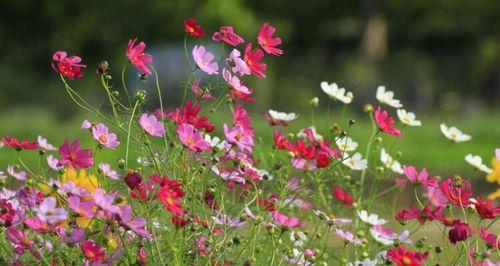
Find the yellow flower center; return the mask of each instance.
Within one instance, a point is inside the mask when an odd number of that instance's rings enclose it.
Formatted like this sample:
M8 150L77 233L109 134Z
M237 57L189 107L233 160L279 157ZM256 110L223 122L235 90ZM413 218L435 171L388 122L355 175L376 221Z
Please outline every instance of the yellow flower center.
M99 139L102 143L106 143L107 141L107 139L105 135L101 135L100 137L99 135Z

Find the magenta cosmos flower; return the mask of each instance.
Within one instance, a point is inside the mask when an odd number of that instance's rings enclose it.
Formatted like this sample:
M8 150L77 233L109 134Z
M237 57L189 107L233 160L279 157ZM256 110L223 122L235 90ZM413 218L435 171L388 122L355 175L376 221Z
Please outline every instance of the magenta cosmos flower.
M428 176L428 173L425 167L420 172L420 173L412 166L403 166L403 169L406 176L410 181L418 185L421 185L425 187L438 187L438 181Z
M266 53L274 55L283 55L283 50L279 49L275 47L281 44L281 38L277 37L273 37L273 36L276 31L276 29L268 23L266 21L261 27L257 38L259 44Z
M195 151L200 150L210 151L211 150L211 146L209 142L205 141L203 135L199 132L197 132L193 125L185 123L183 123L178 127L177 132L178 135L182 143L191 150Z
M160 137L164 136L165 132L165 130L163 124L159 121L158 121L157 117L153 115L149 115L145 113L141 115L141 117L139 122L141 126L149 135L153 136Z
M68 166L74 169L79 168L77 167L83 168L87 168L94 164L93 163L92 151L87 149L83 150L80 149L80 141L76 140L70 145L67 139L59 148L59 153L61 157L59 164Z
M236 46L244 42L244 39L233 31L233 27L229 26L221 26L219 32L215 32L212 38L214 41L218 42L222 41L230 45L235 46Z
M274 211L272 215L274 221L279 225L283 227L289 228L293 228L300 227L303 225L303 222L299 221L298 218L284 215L285 214L282 214L277 211Z
M399 137L401 136L401 131L398 129L394 127L395 122L393 118L389 116L387 111L382 111L380 107L379 107L375 110L374 115L374 117L377 123L380 130L385 133Z
M239 124L231 128L228 128L227 124L224 124L223 127L225 138L228 143L235 144L241 152L247 151L251 153L252 151L252 146L254 146L254 144L252 136L246 133L243 127Z
M83 77L83 68L87 67L81 63L81 58L74 55L67 57L67 53L63 51L58 51L53 54L52 60L52 67L56 72L60 73L63 77L70 78L74 79Z
M218 70L219 68L217 63L213 61L214 57L212 53L208 52L204 46L201 46L195 45L192 51L192 54L195 62L200 69L209 75L218 74Z
M267 69L267 65L265 63L261 63L260 61L264 56L264 52L260 49L258 48L253 51L252 50L251 43L248 43L245 49L244 60L251 71L253 73L258 77L260 78L264 78L266 77L264 73L262 72Z
M112 133L111 132L110 134L108 129L104 124L100 123L93 127L92 128L92 134L94 138L95 139L103 146L113 149L117 147L120 143L117 139L117 138L116 134Z
M56 208L56 199L53 197L48 197L41 202L38 208L37 215L38 218L42 221L46 222L50 224L60 221L62 221L66 220L67 215L67 211L63 208Z
M146 49L146 45L145 43L141 41L138 45L135 45L137 38L134 39L129 41L128 46L127 44L126 54L131 64L135 65L134 66L148 75L152 73L150 69L146 66L152 63L153 59L151 55L144 53L145 47Z

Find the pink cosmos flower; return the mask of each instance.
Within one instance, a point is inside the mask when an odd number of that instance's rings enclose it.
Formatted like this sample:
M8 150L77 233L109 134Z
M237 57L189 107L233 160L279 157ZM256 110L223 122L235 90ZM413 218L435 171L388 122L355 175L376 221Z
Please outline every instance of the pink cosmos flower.
M82 122L81 129L90 129L92 127L92 123L88 120L86 119Z
M500 148L496 148L495 153L497 162L498 161L500 161Z
M46 138L43 138L40 134L37 139L37 140L39 147L40 147L46 150L51 151L57 150L58 149L49 143L48 142Z
M251 153L252 151L252 146L254 146L254 144L253 137L247 134L246 134L244 129L241 125L237 125L231 128L228 128L227 124L223 125L224 136L225 134L225 139L228 143L235 144L241 152L247 151Z
M110 178L115 180L119 180L120 178L120 176L116 171L112 170L111 165L109 164L104 163L100 163L99 165L99 169L103 172L104 175Z
M449 202L448 200L439 187L427 187L427 192L426 194L429 201L430 202L436 207L444 207Z
M200 88L201 80L196 80L192 82L191 86L191 90L195 95L197 97L206 100L212 100L216 98L208 91L203 91L201 87Z
M283 51L279 49L275 47L281 44L281 38L277 37L273 37L274 32L275 34L276 29L268 23L266 22L261 26L257 39L259 44L266 53L274 55L282 55Z
M14 227L10 227L5 230L5 235L7 240L9 240L13 245L14 243L14 252L19 255L23 254L25 249L31 249L33 246L33 241L28 238L28 234L27 231L24 231L18 230Z
M385 245L393 245L396 240L398 244L399 243L407 243L411 244L412 243L411 239L408 238L410 234L408 230L404 230L401 234L395 233L392 229L388 227L384 227L380 225L376 225L369 229L372 236L376 241L381 243Z
M159 121L155 115L149 115L145 113L144 112L141 117L139 122L141 126L149 135L159 137L163 137L165 133L165 130L163 124Z
M199 132L197 132L194 126L190 124L184 123L178 127L177 132L178 135L183 144L191 150L196 151L201 150L210 151L211 149L210 143L204 140L204 139L203 135Z
M293 167L296 169L304 170L307 171L311 171L317 169L315 160L309 160L301 158L293 158L291 162Z
M429 177L426 168L423 168L419 174L415 168L416 167L410 166L403 166L403 169L406 176L409 180L417 185L421 185L425 187L438 187L438 181L434 179Z
M223 71L223 77L224 79L232 89L236 90L241 93L247 95L251 94L252 92L252 90L245 86L243 82L237 77L231 74L228 70L224 68Z
M245 61L241 58L241 53L238 49L233 49L229 57L226 61L226 63L230 66L233 73L238 74L241 76L245 75L249 75L252 73L251 72L248 66Z
M482 239L483 239L488 246L493 248L498 249L500 246L500 238L490 232L482 227L480 227L479 230L479 234L481 238Z
M15 171L15 167L11 165L8 165L7 168L7 173L11 176L18 180L22 180L20 181L26 180L27 174L27 173L23 171L17 172Z
M450 202L457 206L464 206L468 205L470 201L469 199L472 195L471 186L470 182L465 180L460 180L462 179L458 177L453 180L449 178L445 180L441 183L440 187L443 193Z
M209 75L218 74L218 71L219 67L217 63L218 62L213 61L214 57L212 53L208 52L204 46L201 46L195 45L192 51L193 58L198 67L203 71Z
M253 51L252 50L251 43L248 43L245 49L244 60L251 71L253 73L258 77L260 78L264 78L266 77L264 73L262 72L267 69L267 65L265 63L261 63L260 61L264 56L264 54L262 50L258 48Z
M53 197L49 197L45 199L40 203L40 204L37 211L37 217L42 221L44 221L50 224L60 221L65 221L68 213L65 208L56 208L56 199Z
M279 225L286 228L292 228L301 227L303 224L303 222L299 221L298 218L290 216L287 216L278 212L279 211L274 211L272 215L274 221Z
M233 31L233 27L229 26L221 26L219 32L215 32L212 38L214 41L218 42L222 41L230 45L235 46L236 46L244 42L244 39L238 35Z
M399 129L395 128L394 127L395 122L393 118L389 116L387 111L382 111L380 107L380 106L374 111L374 116L380 130L385 133L399 137L401 136L401 132Z
M89 218L93 218L95 215L94 203L91 201L84 201L82 202L79 196L70 196L68 199L68 204L70 208L80 216L83 217Z
M145 43L141 41L138 45L135 45L137 38L134 39L129 41L128 46L127 44L126 54L131 64L135 65L134 66L148 75L152 73L150 69L146 66L152 63L153 59L151 55L143 53L146 47Z
M347 231L343 231L342 229L338 228L336 228L336 231L337 235L348 242L355 244L353 245L358 245L362 244L362 240L358 238L355 237L351 232Z
M60 164L58 159L53 156L54 155L49 154L46 159L47 161L48 166L52 169L56 171L62 169L62 165Z
M85 239L84 240L85 229L79 228L71 228L67 229L64 227L60 227L57 233L61 239L65 242L69 244L74 244L83 242Z
M110 194L106 195L104 191L100 188L96 189L94 194L93 197L95 204L101 209L109 213L113 214L117 214L120 212L120 208L117 206L113 204L115 199L115 197L114 196Z
M70 78L74 79L83 77L83 69L87 66L80 64L81 58L77 56L73 55L67 58L67 53L63 51L58 51L53 54L52 60L52 68L57 72L64 76L62 77Z
M95 139L102 145L108 148L115 149L120 143L117 139L117 135L113 133L109 133L109 132L108 128L102 123L100 123L93 127L92 128L92 134L94 138Z
M145 228L146 224L146 220L143 218L138 217L136 218L132 218L132 209L130 205L125 205L127 206L124 206L119 214L121 220L124 225L125 225L131 230L138 235L145 238L150 239L152 235Z
M79 167L86 168L90 167L93 163L92 151L87 149L82 151L80 148L80 143L77 139L70 145L67 139L59 148L59 153L61 157L59 164L68 166L74 169Z
M247 223L248 222L242 221L241 221L239 217L230 218L229 216L225 214L222 214L218 217L211 217L215 224L224 226L235 227L241 227L246 225Z

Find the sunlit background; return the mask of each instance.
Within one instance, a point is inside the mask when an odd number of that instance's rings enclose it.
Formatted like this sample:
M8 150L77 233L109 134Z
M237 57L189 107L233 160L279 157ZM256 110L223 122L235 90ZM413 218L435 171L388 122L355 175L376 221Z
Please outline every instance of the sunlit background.
M85 77L74 82L74 89L97 106L106 102L95 69L100 61L108 60L115 83L119 86L122 66L127 63L124 49L129 39L136 37L146 42L160 76L160 82L167 110L178 106L188 73L183 45L184 38L183 21L190 17L195 17L208 33L201 42L218 54L219 47L210 38L220 25L230 25L247 40L255 43L260 24L268 21L278 29L277 33L283 40L284 55L280 58L269 56L264 59L268 66L266 79L252 79L249 83L257 98L256 103L246 105L255 115L254 121L260 134L268 137L272 132L260 115L270 108L282 111L299 113L300 117L291 127L295 130L311 125L309 100L317 95L320 100L319 112L326 110L328 100L318 85L322 81L336 82L354 93L355 101L340 122L342 107L337 103L333 105L333 118L328 120L318 114L317 127L325 131L335 122L344 125L349 117L359 121L352 134L362 142L366 142L368 124L360 108L366 103L376 104L375 93L377 85L385 85L396 94L408 110L415 112L425 125L417 129L406 128L394 151L401 151L401 161L435 169L438 173L452 175L461 171L484 180L484 175L474 171L463 159L467 153L479 154L490 165L494 148L500 146L500 112L498 105L500 94L500 3L496 0L430 1L379 0L347 1L232 0L180 1L153 0L149 1L70 1L27 0L25 1L0 1L0 134L34 139L40 133L59 145L65 137L72 138L84 136L78 127L84 117L88 117L69 100L56 73L50 68L50 58L55 51L64 50L82 57L87 67ZM472 142L451 146L438 129L441 122L456 126L473 137ZM151 110L157 107L153 81L138 82L137 71L128 67L127 80L131 88L148 89ZM1 159L2 168L9 163ZM390 147L394 139L384 145ZM187 45L193 47L192 38ZM221 119L213 118L220 125Z

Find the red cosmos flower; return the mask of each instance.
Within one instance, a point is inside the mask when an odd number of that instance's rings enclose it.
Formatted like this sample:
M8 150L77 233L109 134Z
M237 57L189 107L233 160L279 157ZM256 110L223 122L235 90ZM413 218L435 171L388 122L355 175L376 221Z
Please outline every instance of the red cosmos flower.
M172 219L172 222L176 228L181 228L187 225L187 220L179 216L172 216L171 221Z
M408 210L403 210L398 213L395 218L397 221L401 222L416 219L422 224L426 222L427 221L432 221L436 219L441 220L442 217L444 217L442 213L442 207L438 207L433 210L431 206L427 205L421 210L416 207L412 205L410 205Z
M500 246L500 238L490 232L486 230L482 227L480 227L479 230L479 234L482 240L483 239L487 245L488 246L492 248L499 248Z
M268 199L264 200L263 200L262 196L258 196L257 198L257 202L259 206L263 207L263 209L269 212L271 212L275 211L276 208L274 204L276 202L278 202L279 198L280 197L276 194L271 194Z
M83 168L87 168L93 165L92 151L88 149L84 150L80 150L80 142L76 139L70 146L67 139L59 148L59 153L61 157L59 164L68 166L74 169L79 167Z
M184 214L184 210L181 207L180 201L178 197L176 197L174 193L167 187L162 187L157 193L158 196L163 205L165 206L166 210L176 215L180 216Z
M86 258L91 261L101 261L105 259L105 251L104 251L102 246L96 244L91 240L89 240L82 243L82 250Z
M181 183L174 179L169 179L169 177L167 176L161 177L157 175L152 175L151 179L157 183L163 188L165 188L171 191L172 195L175 197L180 198L185 196L185 192L182 189L182 183Z
M475 208L479 215L484 219L494 219L496 214L500 212L500 207L496 207L493 202L493 200L482 201L482 195L478 195L475 204Z
M221 26L219 32L215 32L212 38L214 41L218 42L222 41L229 44L229 45L236 46L244 42L244 39L240 36L233 32L233 28L230 26Z
M387 111L382 111L380 107L380 106L375 110L374 115L374 117L377 123L380 130L385 133L399 137L401 136L401 132L399 129L395 128L394 127L395 122L393 118L389 116Z
M65 77L74 79L83 77L83 69L87 66L80 64L81 58L77 56L73 55L67 58L67 53L63 51L56 51L53 56L51 65L53 69Z
M138 38L136 38L129 41L127 46L126 53L127 56L131 64L135 65L134 66L148 75L152 73L150 69L146 66L152 63L153 59L151 55L144 53L145 47L146 49L146 45L145 43L141 41L138 45L134 45Z
M333 196L348 206L352 206L354 201L353 202L352 196L351 194L345 191L341 188L336 188L334 187L332 191Z
M24 149L27 150L34 150L38 148L39 146L38 142L36 141L31 142L24 140L22 140L20 141L15 138L5 137L3 137L2 140L8 147L16 149L18 151L20 151Z
M427 259L428 255L428 252L421 254L415 251L410 250L406 251L404 245L400 245L396 248L398 249L392 248L390 248L387 252L387 256L388 260L395 263L396 265L401 266L418 266L422 265L423 261Z
M197 24L196 19L192 18L188 18L185 22L184 20L184 26L185 30L190 36L195 37L203 37L205 33L206 32L202 29L201 25Z
M469 204L469 199L472 195L471 186L470 182L463 180L457 176L453 181L450 177L441 183L440 187L444 195L453 203L457 206L464 206Z
M457 242L466 240L469 237L473 235L474 231L467 223L463 223L459 220L454 220L452 226L453 224L453 228L448 232L449 239L452 244L456 244Z
M244 60L248 66L252 73L254 73L257 77L261 78L265 78L266 77L264 73L262 72L267 69L267 65L265 63L261 63L260 61L264 56L264 54L262 50L258 48L252 51L251 43L248 43L245 49Z
M276 29L266 22L261 26L257 39L259 44L266 53L274 55L278 55L278 56L283 54L282 50L275 47L281 44L281 38L277 37L274 38L273 35L275 33Z
M180 124L187 123L193 125L197 129L201 128L208 132L212 132L215 128L214 125L208 122L208 116L198 116L201 109L201 105L197 104L193 106L193 100L188 100L182 110L180 112L179 108L166 114L166 117L171 119L178 125L182 125Z

